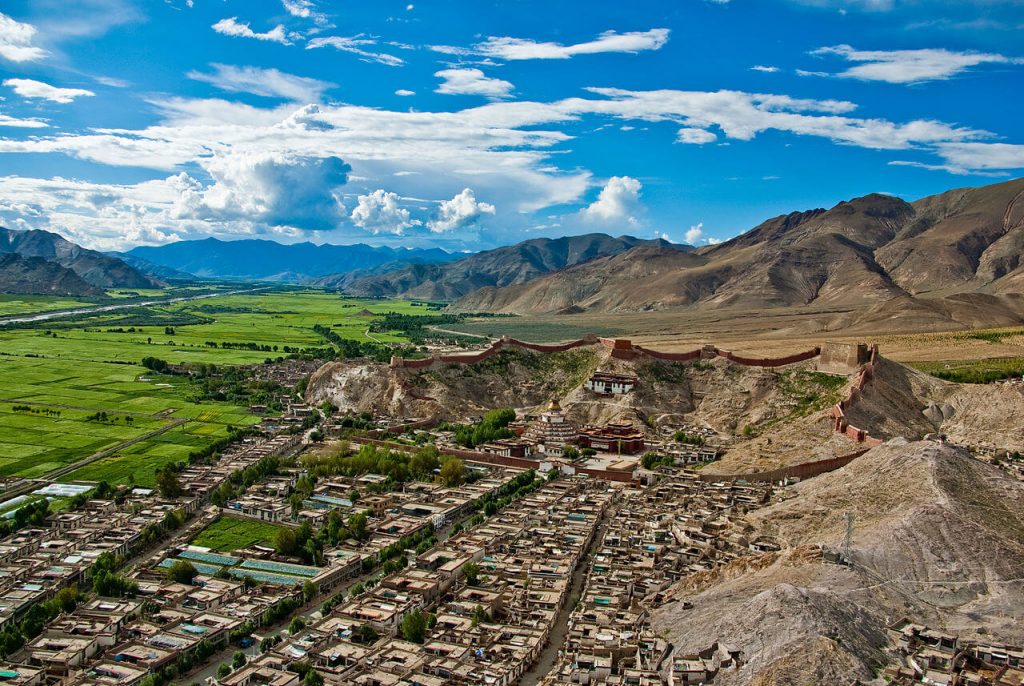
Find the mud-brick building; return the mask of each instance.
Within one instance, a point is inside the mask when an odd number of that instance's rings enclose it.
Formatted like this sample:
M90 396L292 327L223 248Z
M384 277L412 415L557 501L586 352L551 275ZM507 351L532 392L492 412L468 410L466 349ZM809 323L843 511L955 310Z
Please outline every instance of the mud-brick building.
M588 380L585 385L588 390L598 395L607 396L625 395L632 391L638 382L638 378L632 375L620 374L603 371L596 371Z
M646 441L644 434L636 429L631 423L624 422L622 423L611 423L603 427L593 426L587 426L580 430L578 440L581 446L603 452L608 452L622 454L635 454L645 451Z

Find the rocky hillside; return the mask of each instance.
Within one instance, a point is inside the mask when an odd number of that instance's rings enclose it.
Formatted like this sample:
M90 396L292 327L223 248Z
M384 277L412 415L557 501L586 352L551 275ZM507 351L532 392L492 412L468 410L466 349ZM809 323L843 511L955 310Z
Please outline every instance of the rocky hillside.
M15 253L0 253L0 293L84 297L102 295L103 290L87 282L72 270L39 257L23 257Z
M899 437L920 438L929 433L942 433L955 443L974 446L990 446L1008 450L1024 450L1024 435L1017 429L1024 424L1024 389L1018 386L982 384L959 384L946 382L882 357L877 365L875 374L856 401L849 406L846 413L851 424L866 429L873 435L885 438Z
M571 420L578 425L626 421L644 429L652 439L664 439L663 427L677 427L683 423L711 428L731 444L720 460L705 467L707 473L728 474L759 472L846 455L863 447L835 430L830 408L848 395L856 377L820 373L814 360L775 369L740 366L722 358L684 363L643 359L628 361L611 358L602 345L547 355L511 347L476 365L451 365L422 369L393 369L386 365L349 361L330 363L315 373L308 387L308 401L318 403L328 400L344 411L369 411L408 417L438 416L458 422L499 407L514 407L522 414L537 412L556 397ZM881 357L870 381L845 411L849 423L880 439L903 438L915 440L941 433L960 444L1024 451L1024 438L1017 427L1024 426L1024 389L1002 385L965 385L945 382ZM637 375L640 382L633 393L613 398L596 397L582 386L591 373L597 369Z
M1016 580L1024 574L1024 485L959 449L934 443L897 440L872 450L842 469L799 484L786 501L748 515L748 538L767 537L781 543L782 551L740 559L718 571L691 576L671 591L674 599L655 612L652 620L682 654L703 649L717 639L741 648L747 663L737 671L720 674L715 683L727 686L781 684L850 683L854 677L869 681L886 660L884 626L903 617L966 636L985 634L985 639L1020 644L1024 631L1014 619L1024 611ZM825 563L818 546L838 550L845 535L845 512L854 514L853 567Z
M747 427L787 426L798 419L814 420L814 441L829 441L829 423L818 416L839 398L847 379L816 373L813 361L776 370L737 366L723 359L699 363L678 363L647 360L634 362L612 359L604 346L592 346L547 355L516 348L505 348L491 358L474 365L453 365L424 369L393 369L385 365L350 362L330 363L316 373L309 384L310 402L329 400L343 410L368 410L421 417L435 414L458 420L500 407L514 407L522 413L538 411L556 397L571 420L578 425L628 421L657 435L659 426L675 426L685 422L711 427L723 435L741 437ZM614 398L598 398L582 386L596 369L637 375L641 382L634 393ZM849 452L848 441L841 444Z
M453 303L452 310L527 313L570 311L618 312L688 307L757 309L806 306L855 309L860 315L845 324L885 319L897 311L929 320L971 322L972 316L996 324L1024 322L1024 261L1024 178L981 188L955 190L909 203L894 197L875 194L844 202L828 210L819 209L777 217L732 240L689 253L658 247L643 247L575 266L522 284L480 289Z
M662 240L651 241L625 236L615 238L600 233L552 239L541 238L471 255L447 264L417 264L395 271L353 279L333 280L335 284L342 283L347 292L354 295L453 300L482 289L508 287L526 283L541 276L612 255L616 255L640 246L651 247L682 254L687 248L683 246L674 246ZM332 283L332 279L322 279L317 282L322 285Z
M26 257L40 258L70 270L96 288L153 288L161 285L158 280L130 266L121 260L96 251L86 249L65 239L57 234L41 230L17 231L0 228L0 253L11 253ZM40 282L38 292L53 292L50 282ZM52 276L63 279L58 271L51 270ZM0 273L0 280L5 276Z

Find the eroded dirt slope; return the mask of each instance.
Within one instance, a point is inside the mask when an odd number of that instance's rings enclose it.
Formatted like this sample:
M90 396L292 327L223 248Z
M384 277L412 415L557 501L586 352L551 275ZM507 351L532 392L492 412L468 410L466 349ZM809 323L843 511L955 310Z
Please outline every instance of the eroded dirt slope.
M738 561L715 574L704 574L684 580L673 591L675 598L654 613L653 622L682 653L699 651L717 640L733 643L744 652L746 664L737 672L722 674L715 683L731 685L846 683L855 678L870 680L884 660L884 626L903 617L966 636L983 634L988 640L1018 643L1024 640L1024 628L1012 619L1024 613L1024 600L1019 581L1024 575L1024 485L958 448L934 443L896 440L872 450L843 469L799 484L788 500L748 515L752 536L774 536L783 551ZM840 549L844 535L846 511L854 515L853 567L824 563L817 546ZM682 601L694 604L685 610Z

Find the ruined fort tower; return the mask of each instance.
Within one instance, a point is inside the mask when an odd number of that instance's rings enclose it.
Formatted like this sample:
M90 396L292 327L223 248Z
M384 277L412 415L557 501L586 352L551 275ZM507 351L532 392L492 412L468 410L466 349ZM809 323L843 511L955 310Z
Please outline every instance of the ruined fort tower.
M817 367L819 371L837 374L850 374L854 372L862 365L868 362L870 358L870 350L868 345L863 343L826 342L821 349Z

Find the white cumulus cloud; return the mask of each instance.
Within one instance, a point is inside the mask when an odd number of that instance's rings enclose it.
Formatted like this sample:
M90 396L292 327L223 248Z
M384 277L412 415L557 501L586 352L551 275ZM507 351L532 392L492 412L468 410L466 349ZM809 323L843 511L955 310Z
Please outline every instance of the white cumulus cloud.
M267 32L260 33L253 30L248 23L239 22L237 17L231 17L220 20L211 26L218 33L229 36L249 38L279 43L285 45L291 44L283 25L279 24Z
M514 87L512 83L501 79L488 77L481 70L473 68L454 68L435 72L435 76L443 80L435 91L442 94L459 95L478 95L494 99L499 99L508 97Z
M775 73L779 71L779 68L775 66L756 65L749 68L752 70L767 73Z
M335 228L346 217L346 210L341 201L340 190L347 182L351 167L338 157L290 156L266 152L216 156L204 162L204 168L214 181L207 189L192 180L182 186L176 212L181 217L207 219L223 221L242 220L273 226L284 226L305 230L329 230Z
M474 52L490 57L507 60L550 59L567 59L577 55L604 53L631 53L659 49L667 43L671 30L664 28L654 28L647 31L627 32L606 31L593 40L580 43L567 45L553 42L540 42L528 39L509 37L492 37L474 46Z
M46 55L46 51L33 44L37 31L33 25L17 21L0 11L0 57L15 62L22 62L39 60Z
M367 188L387 187L401 198L449 198L454 190L468 188L504 210L486 223L492 234L484 243L528 232L528 214L544 208L579 203L594 183L587 169L559 167L557 148L573 139L567 128L581 122L640 127L671 142L681 128L712 132L724 141L750 141L769 131L883 151L907 151L895 159L957 172L1003 173L1024 168L1024 146L999 140L996 134L931 119L891 119L855 116L855 102L803 99L780 94L713 91L591 89L583 96L551 101L497 101L457 110L393 110L344 104L298 106L292 103L257 106L215 98L197 99L153 96L149 101L160 118L151 125L125 129L41 129L30 137L0 136L0 153L58 155L116 167L140 167L164 172L171 180L124 185L92 184L88 193L115 197L101 214L77 195L73 184L15 177L0 178L0 205L9 208L0 217L7 225L77 231L76 238L94 231L92 246L124 247L132 235L148 241L208 235L235 236L270 231L301 235L301 229L266 223L289 212L259 209L275 206L264 191L251 216L227 207L244 207L245 197L216 208L215 195L205 198L210 187L247 175L216 170L212 159L232 156L257 161L262 154L283 160L336 157L352 166L351 178L369 179ZM593 206L564 218L580 224L612 219L601 228L618 229L643 216L638 181L621 179L608 185ZM351 223L343 220L332 239L363 238ZM178 173L194 174L195 167L209 170L210 180L179 180ZM412 217L400 217L384 226L412 225ZM237 194L245 194L248 180L236 182ZM318 226L325 222L300 220L301 224ZM337 185L327 187L337 196Z
M691 245L696 245L700 241L703 236L703 225L702 222L690 227L685 234L685 242Z
M267 97L281 98L298 102L306 103L319 101L323 91L336 85L318 79L285 73L273 68L267 69L250 66L237 66L214 63L210 65L214 69L213 74L192 70L186 75L192 79L208 83L228 92L242 92Z
M477 200L471 188L466 188L451 199L441 203L436 217L427 223L428 228L434 233L445 233L471 225L477 221L483 214L494 215L496 210L494 205Z
M3 81L3 85L12 88L17 95L29 99L42 99L62 104L72 103L75 98L82 97L95 96L94 92L85 89L56 87L46 83L30 79L11 78Z
M885 50L858 50L847 44L818 48L810 53L816 56L837 56L848 62L858 63L844 71L832 74L819 72L800 72L805 76L832 76L869 81L879 81L896 84L916 83L948 79L973 67L984 64L1022 64L1024 60L1012 58L997 54L974 52L961 52L944 49Z
M358 196L357 203L351 214L351 220L356 226L374 233L387 233L402 234L406 229L419 224L419 221L411 219L409 210L400 207L399 202L400 198L396 193L378 189L368 194Z
M637 179L627 176L617 176L611 178L601 190L597 199L579 212L585 222L609 225L625 223L631 226L636 226L639 222L638 215L641 209L640 192L642 185Z
M677 134L677 141L681 143L690 144L705 144L717 141L717 136L713 132L697 128L681 128Z
M399 89L394 92L396 96L404 97L408 97L416 95L415 91L404 89Z

